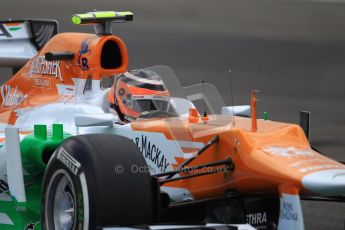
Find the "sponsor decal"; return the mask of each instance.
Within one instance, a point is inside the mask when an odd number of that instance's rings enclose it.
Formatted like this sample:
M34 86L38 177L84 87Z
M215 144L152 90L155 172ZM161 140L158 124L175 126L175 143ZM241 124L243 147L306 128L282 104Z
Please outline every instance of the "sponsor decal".
M82 57L81 60L81 68L84 70L88 70L89 68L88 63L88 59L84 57Z
M9 186L6 180L7 179L0 179L0 201L4 201L8 202L13 200L12 199L9 193ZM5 176L6 178L6 175Z
M267 147L269 148L264 148L263 151L273 156L278 156L291 158L298 157L303 157L314 156L315 154L315 152L310 149L298 149L294 147Z
M91 53L91 50L89 48L89 43L90 43L86 38L82 43L79 51L78 62L79 65L82 70L88 70L89 68L88 59L85 57L82 56L87 53Z
M255 225L261 224L265 224L269 223L267 221L267 213L265 212L261 213L255 213L247 214L246 216L246 220L248 224Z
M2 180L0 180L0 194L1 194L8 191L9 189L9 187L6 181Z
M330 164L318 165L312 166L299 169L299 170L301 173L305 173L313 171L319 171L327 169L344 169L345 167L344 165L337 164L333 163L334 164Z
M46 78L42 78L38 77L34 79L34 86L42 88L50 88L50 79Z
M36 223L30 222L32 223L27 224L24 229L25 230L34 230Z
M62 77L62 75L60 67L60 61L46 61L44 56L37 56L33 58L29 71L29 75L30 79L34 74L48 75L56 77L54 78L58 78L62 81L64 81Z
M293 163L288 166L291 168L299 168L304 167L301 165L305 164L309 164L311 163L315 164L319 164L323 163L321 164L333 163L334 161L330 159L318 157L314 158L304 159Z
M294 211L293 206L294 205L290 202L283 201L281 210L280 211L280 218L285 220L292 221L298 221L298 213Z
M57 159L63 163L74 175L77 175L79 170L81 166L81 164L68 153L64 148L60 148L60 149L57 155Z
M18 90L18 87L15 87L13 90L10 85L2 85L0 88L0 92L2 100L2 105L5 106L15 106L15 107L21 104L28 96L27 94L24 94Z
M11 35L7 30L3 24L0 24L0 37L2 37L11 38L12 36Z
M160 149L153 143L148 140L147 136L141 135L141 137L137 137L133 139L139 150L143 155L145 158L151 162L162 172L166 171L170 164L168 163L167 159Z
M9 31L14 31L12 32L17 31L21 29L22 29L22 23L16 23L12 22L10 23L6 23L5 25Z
M75 94L75 89L74 91L75 86L73 85L56 84L56 87L58 91L58 94L61 95L69 96L73 97Z
M77 199L78 215L78 219L81 223L84 219L84 209L83 196L80 192L78 193L77 194Z

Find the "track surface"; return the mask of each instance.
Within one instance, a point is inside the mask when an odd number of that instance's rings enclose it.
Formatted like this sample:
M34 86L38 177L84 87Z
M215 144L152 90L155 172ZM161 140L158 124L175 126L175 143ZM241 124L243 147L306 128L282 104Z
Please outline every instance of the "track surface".
M176 0L115 1L105 0L98 1L66 0L53 1L43 0L24 1L20 0L4 1L0 8L0 19L14 18L48 18L57 19L60 24L60 31L93 31L88 27L79 27L71 25L70 16L75 13L83 13L94 9L103 10L131 10L136 13L134 23L113 25L114 32L126 41L129 51L131 69L161 64L172 65L184 85L199 83L204 80L215 84L224 96L226 102L230 103L230 90L227 73L230 68L233 74L234 104L248 104L250 89L260 89L259 112L268 111L272 120L277 120L298 123L298 110L308 110L312 112L312 143L318 148L334 158L345 161L345 5L342 0L334 1L321 0L315 1L286 1L240 0L236 1ZM303 202L306 229L344 229L345 204L307 202ZM0 70L1 81L7 79L10 70Z

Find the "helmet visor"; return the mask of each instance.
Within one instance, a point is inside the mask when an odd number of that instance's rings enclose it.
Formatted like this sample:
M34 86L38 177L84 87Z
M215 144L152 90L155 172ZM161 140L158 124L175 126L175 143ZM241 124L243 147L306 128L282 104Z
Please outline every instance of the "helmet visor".
M126 103L131 109L141 113L149 111L161 111L168 112L170 107L170 97L164 96L149 95L145 95L141 96L137 95L131 97L131 100Z

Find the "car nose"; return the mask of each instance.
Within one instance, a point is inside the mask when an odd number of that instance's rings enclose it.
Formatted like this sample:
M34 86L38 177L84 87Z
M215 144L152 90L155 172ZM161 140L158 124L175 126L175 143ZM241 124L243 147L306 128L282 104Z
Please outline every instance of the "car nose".
M332 170L326 170L312 173L307 175L302 178L302 183L305 188L314 193L327 196L332 196L345 195L345 169L336 169Z

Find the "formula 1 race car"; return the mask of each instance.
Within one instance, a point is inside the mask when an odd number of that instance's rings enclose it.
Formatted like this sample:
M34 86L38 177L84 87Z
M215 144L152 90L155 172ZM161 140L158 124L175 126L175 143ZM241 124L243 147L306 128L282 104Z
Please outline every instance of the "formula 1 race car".
M184 228L223 229L304 229L303 217L300 199L344 201L345 187L345 164L328 158L310 145L308 140L309 124L309 113L301 112L301 125L256 119L256 91L252 92L251 106L226 106L220 94L214 86L205 82L192 86L182 87L173 71L167 66L158 66L133 70L128 70L128 58L126 46L122 40L111 33L111 22L133 21L133 13L106 11L72 15L72 23L79 25L95 25L95 34L79 33L57 33L56 21L38 20L10 21L0 22L0 65L13 67L14 76L1 86L0 113L1 130L0 147L0 229L43 229L47 230L94 229L115 229L119 227L132 227L146 229L180 229Z

